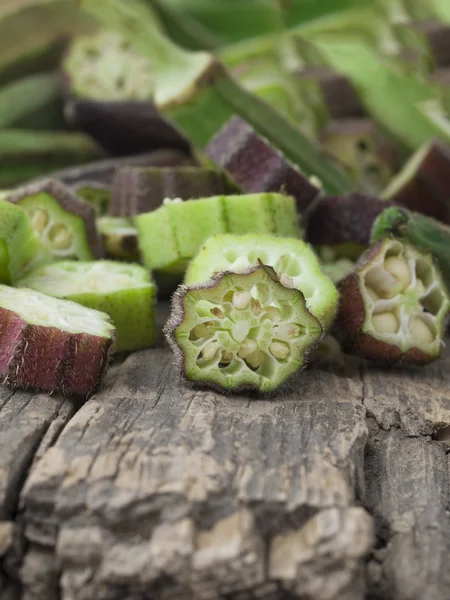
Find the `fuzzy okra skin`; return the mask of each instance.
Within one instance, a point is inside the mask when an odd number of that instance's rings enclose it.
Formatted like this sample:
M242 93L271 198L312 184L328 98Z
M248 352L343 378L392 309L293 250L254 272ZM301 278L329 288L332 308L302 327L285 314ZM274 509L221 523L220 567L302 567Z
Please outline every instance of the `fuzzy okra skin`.
M63 261L33 269L22 279L17 284L57 298L71 300L89 308L106 313L111 317L117 331L116 351L130 351L152 346L156 339L155 309L156 301L156 290L148 271L140 265L110 261L81 262L77 261Z
M450 310L450 296L440 273L431 256L422 252L410 244L391 239L386 239L375 243L361 256L353 271L339 283L340 301L336 327L343 348L346 352L382 362L389 363L405 362L420 365L425 365L437 359L442 349L446 318Z
M450 227L436 220L419 213L411 212L404 208L392 207L384 210L373 223L372 232L372 241L377 241L385 238L394 237L410 243L432 254L439 267L448 288L450 289Z
M199 145L204 146L218 129L234 114L240 115L294 164L303 170L308 176L317 175L328 193L344 193L349 190L350 184L343 173L335 163L331 161L293 125L274 109L244 89L230 77L223 65L209 52L188 52L175 45L161 32L157 17L150 7L146 14L134 6L111 0L82 0L80 3L83 9L92 14L105 24L121 33L150 63L155 75L155 104L169 119L173 119L189 138Z
M86 308L74 302L56 299L28 288L16 288L0 285L0 377L4 383L14 387L32 388L49 392L56 392L83 397L88 397L97 390L100 385L108 365L110 355L114 348L115 329L108 315L104 313Z
M91 260L95 257L102 256L103 252L101 241L95 226L95 212L92 206L80 199L68 188L56 180L49 179L39 183L27 185L12 192L6 196L7 201L23 208L28 214L33 228L39 237L40 241L40 250L36 258L37 262L52 262L56 260L70 259Z
M246 233L251 232L272 233L276 235L299 236L298 218L294 198L280 194L250 194L246 195L219 196L187 201L169 201L157 210L137 216L134 221L138 230L139 244L145 266L157 274L168 274L176 276L180 281L188 263L197 253L209 236L218 233Z
M32 227L27 214L21 207L15 206L8 202L0 199L0 283L4 283L9 284L20 277L33 260L39 249L39 239Z
M332 282L321 272L318 260L310 246L301 240L287 237L278 237L268 234L250 234L244 235L214 235L208 239L198 254L190 264L185 275L185 284L189 285L207 281L216 273L226 271L241 273L256 265L261 261L275 270L280 281L284 286L301 291L305 298L308 309L318 320L325 331L329 329L336 314L338 299L337 291Z
M272 269L261 265L241 273L221 273L206 282L189 286L180 286L174 296L172 312L164 330L167 339L171 346L182 374L188 380L227 391L236 391L248 388L263 392L271 392L278 388L289 376L304 366L310 351L317 345L323 334L323 330L317 319L308 311L303 294L294 288L287 288L277 280Z

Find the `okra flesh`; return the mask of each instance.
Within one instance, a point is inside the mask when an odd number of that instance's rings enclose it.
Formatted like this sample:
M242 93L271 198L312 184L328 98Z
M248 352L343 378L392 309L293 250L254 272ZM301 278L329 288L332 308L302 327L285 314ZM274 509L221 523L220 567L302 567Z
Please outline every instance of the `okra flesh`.
M274 391L291 375L303 366L309 352L321 339L323 332L319 322L308 311L302 293L295 289L289 289L273 279L262 266L241 274L225 273L203 284L180 287L174 296L172 315L165 327L166 336L171 345L184 378L224 390L236 391L249 388L264 392Z
M71 300L89 308L109 314L117 330L116 351L133 350L153 346L156 336L155 311L156 297L156 289L147 270L139 265L121 263L113 261L95 261L91 262L71 261L64 261L35 268L17 283L20 285L57 298Z
M140 262L140 256L138 242L138 232L134 225L132 219L123 217L101 217L96 220L97 229L102 235L107 256L112 258L134 262Z
M305 298L308 309L318 320L325 331L331 326L337 310L338 296L335 286L321 271L318 260L310 246L301 240L292 238L284 238L262 234L249 234L245 235L216 235L208 239L198 254L188 267L184 281L187 285L206 281L219 272L242 273L258 264L258 261L273 268L283 285L301 291Z
M394 362L401 360L418 364L425 364L440 357L446 317L450 309L450 297L443 280L430 255L421 252L411 245L397 240L387 239L371 247L363 256L355 271L340 283L341 303L338 324L343 331L347 349L367 357ZM358 302L351 290L356 278L360 297L363 303L363 314L358 314ZM362 328L356 327L356 321L362 321Z

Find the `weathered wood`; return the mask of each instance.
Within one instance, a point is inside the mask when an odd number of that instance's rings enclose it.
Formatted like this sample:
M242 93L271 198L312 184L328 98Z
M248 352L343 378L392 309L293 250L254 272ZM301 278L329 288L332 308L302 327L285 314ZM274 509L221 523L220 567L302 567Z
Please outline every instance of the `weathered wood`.
M364 485L363 454L367 434L360 376L354 368L341 373L315 371L298 375L282 393L270 400L228 396L185 388L175 377L168 351L160 349L137 353L127 359L111 386L89 401L71 420L54 446L48 449L31 472L21 496L26 537L30 545L21 571L27 600L58 598L55 578L59 578L61 599L218 598L231 594L241 598L280 598L291 597L319 600L363 598L362 560L372 545L372 520L355 502Z

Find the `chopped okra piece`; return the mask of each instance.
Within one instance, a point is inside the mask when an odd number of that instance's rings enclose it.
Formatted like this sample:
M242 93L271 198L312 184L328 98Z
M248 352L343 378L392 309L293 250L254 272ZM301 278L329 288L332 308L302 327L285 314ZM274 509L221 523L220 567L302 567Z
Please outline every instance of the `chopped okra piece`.
M131 219L122 217L106 217L96 219L97 228L103 237L103 241L107 256L116 259L125 260L133 262L140 262L140 256L138 242L138 232Z
M238 186L233 185L226 173L215 168L187 167L149 167L145 168L125 167L118 170L113 182L110 212L112 216L128 217L152 211L161 206L165 198L180 198L184 200L194 199L220 195L239 191Z
M27 214L22 208L0 199L0 283L4 283L9 284L22 275L25 270L29 267L38 251L39 247L39 240L31 225Z
M340 282L338 287L341 297L336 325L344 351L387 363L404 362L421 365L427 364L438 358L441 352L446 316L450 309L450 297L440 273L430 255L423 253L411 245L397 240L388 239L375 243L363 254L352 273Z
M217 133L206 148L206 154L219 166L228 170L236 182L248 193L277 192L281 190L295 198L298 210L302 213L320 193L320 189L309 180L297 167L292 164L280 153L275 149L246 122L235 116Z
M52 262L56 260L70 259L89 260L102 255L102 244L95 225L95 213L93 208L86 202L80 199L67 187L55 180L46 181L22 187L8 195L7 200L22 207L28 213L33 228L40 238L41 247L39 260L46 262Z
M78 261L63 261L36 268L17 284L57 298L71 300L89 308L106 313L111 317L117 331L116 351L135 350L151 346L155 343L156 335L155 310L156 290L147 270L139 265L107 261L82 262Z
M108 213L111 195L111 191L109 187L96 182L84 181L73 188L76 195L83 200L89 203L93 208L97 218L102 217Z
M321 271L317 258L309 245L299 239L278 237L265 234L248 234L246 235L215 235L208 240L194 260L189 265L185 278L185 284L195 284L208 280L215 274L221 272L242 273L261 262L273 268L282 284L287 287L301 291L305 298L308 309L319 321L325 331L331 326L337 309L338 295L335 286Z
M336 284L353 270L354 266L354 262L346 258L342 258L332 262L321 262L321 268L322 272L335 284Z
M219 196L187 201L167 200L161 208L138 216L134 220L138 231L140 249L145 266L155 272L155 277L172 276L175 281L180 281L188 263L197 253L204 242L213 234L230 232L237 233L256 232L295 236L300 234L294 198L280 194L248 194L250 195Z
M248 388L264 392L274 391L292 374L304 366L308 355L322 337L323 331L318 321L308 310L303 294L295 288L288 288L278 281L272 269L264 266L258 266L240 274L222 273L205 282L189 286L180 286L174 296L172 313L165 327L165 334L174 352L182 374L186 379L225 390L235 391Z
M46 391L88 397L98 389L108 365L109 357L113 349L115 337L115 329L108 315L96 310L89 309L74 302L57 299L27 288L16 288L0 285L0 376L4 383L16 387L33 388Z

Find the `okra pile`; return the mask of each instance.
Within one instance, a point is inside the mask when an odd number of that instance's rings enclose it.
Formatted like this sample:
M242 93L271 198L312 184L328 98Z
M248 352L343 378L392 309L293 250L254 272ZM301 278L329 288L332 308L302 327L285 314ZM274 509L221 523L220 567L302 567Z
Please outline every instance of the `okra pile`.
M331 350L341 360L350 355L385 365L426 365L441 357L450 307L450 14L446 0L378 0L356 7L343 0L311 4L254 0L232 7L223 0L173 0L81 0L77 3L52 0L12 1L0 8L0 379L7 385L88 398L100 388L114 353L152 348L161 332L174 355L174 367L185 381L227 392L275 392L291 375L319 361ZM171 301L170 315L163 327L156 325L157 302Z

